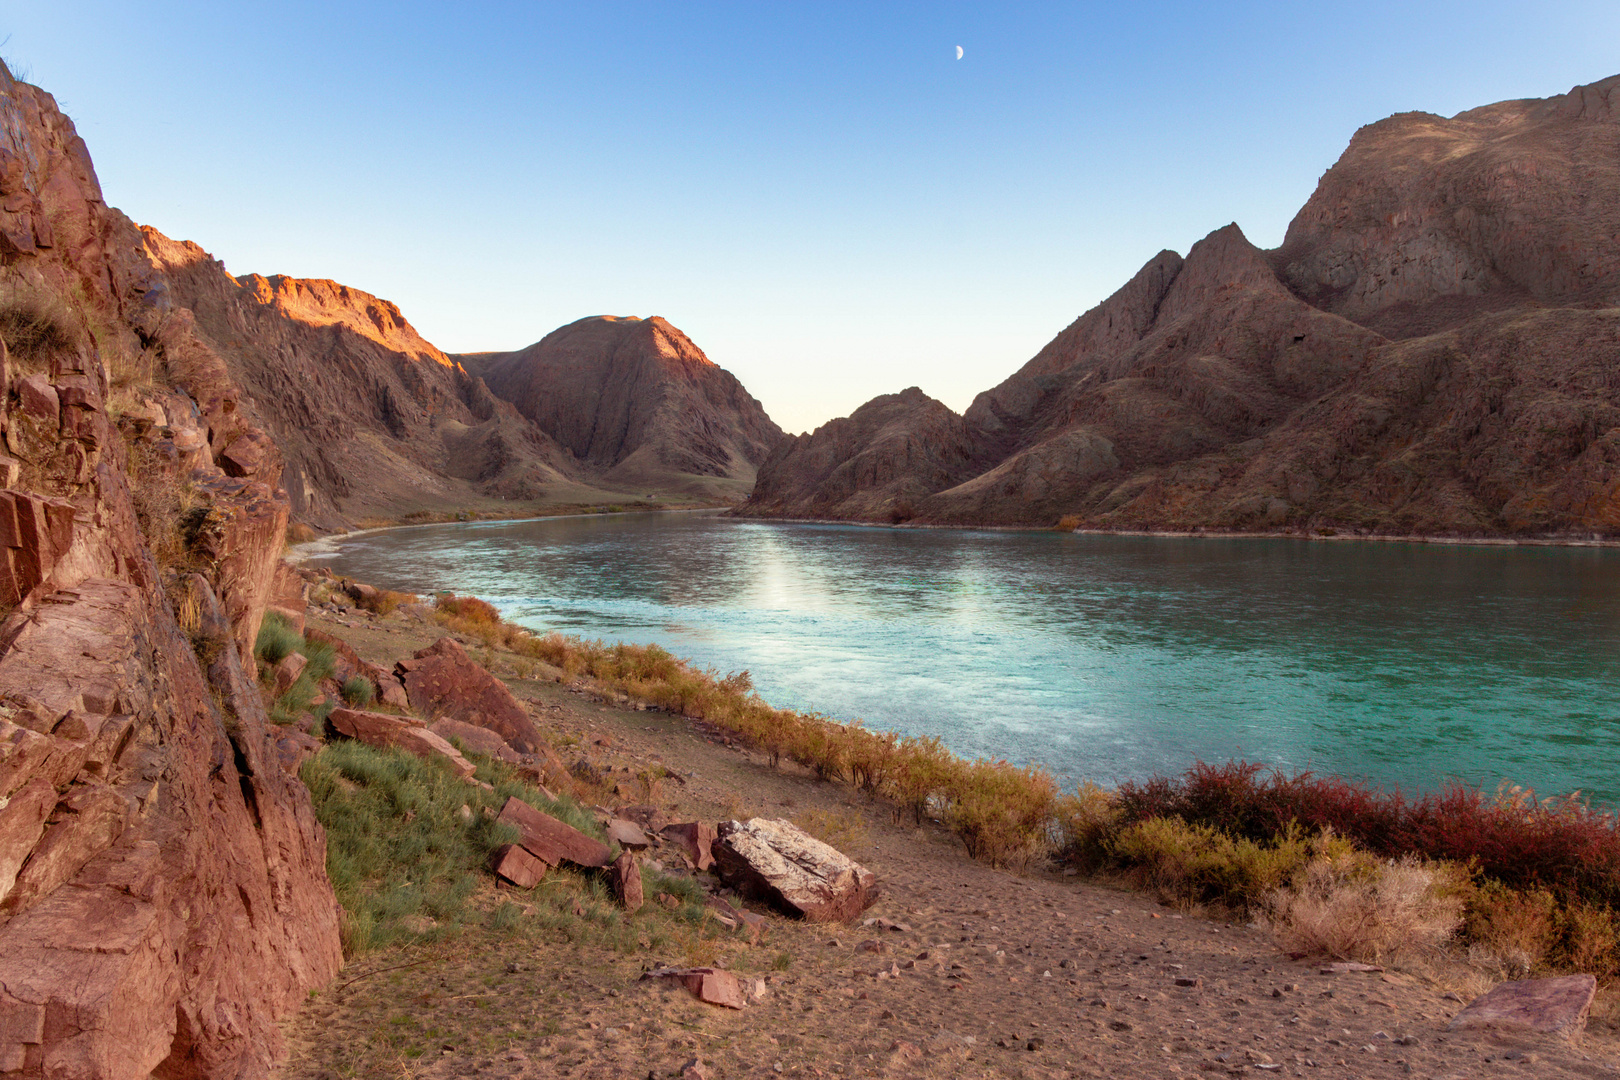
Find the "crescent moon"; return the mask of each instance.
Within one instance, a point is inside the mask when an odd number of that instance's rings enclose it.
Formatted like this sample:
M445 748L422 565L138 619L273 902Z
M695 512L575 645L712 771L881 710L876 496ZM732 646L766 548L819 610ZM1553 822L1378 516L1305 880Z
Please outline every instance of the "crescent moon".
M960 46L956 46L956 58L959 60L963 58L963 48Z

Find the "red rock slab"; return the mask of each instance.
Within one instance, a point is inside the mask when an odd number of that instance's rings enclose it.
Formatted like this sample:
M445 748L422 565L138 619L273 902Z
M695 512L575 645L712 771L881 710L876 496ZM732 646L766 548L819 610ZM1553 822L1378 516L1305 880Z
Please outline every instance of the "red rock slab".
M660 831L660 835L666 840L682 845L698 871L704 871L713 866L712 844L716 836L715 827L699 822L666 824Z
M411 707L427 717L446 717L496 732L519 753L542 753L550 750L525 710L504 684L469 657L453 639L447 637L416 653L412 659L398 661L396 668L405 686Z
M306 630L306 609L302 607L295 608L277 603L269 603L266 608L267 613L274 612L295 631L303 635Z
M747 995L739 980L730 972L710 967L681 969L658 968L643 975L641 979L671 979L679 982L702 1002L738 1010L746 1008L748 1001Z
M498 877L519 888L531 889L542 880L548 868L548 864L535 856L519 844L508 844L496 850L491 861L492 870Z
M522 846L534 855L552 865L565 861L584 867L606 867L613 861L608 847L559 820L532 807L516 797L509 797L497 820L515 825L522 831Z
M644 894L641 874L634 855L625 850L613 863L609 871L610 882L616 897L627 912L632 913L640 909L644 902Z
M507 744L497 733L485 728L444 717L429 724L429 729L447 740L454 738L459 739L469 752L483 754L497 760L515 764L522 762L522 757Z
M16 879L15 886L0 904L0 911L11 912L25 910L74 876L92 858L108 848L122 835L131 816L130 802L113 788L97 783L72 785L60 802L66 812L54 817Z
M398 747L423 759L441 758L449 762L455 772L464 779L470 779L476 770L453 746L418 722L386 714L341 708L333 711L328 719L331 726L341 734L376 747Z
M1596 987L1596 979L1588 973L1563 977L1517 981L1500 984L1472 1002L1452 1020L1450 1030L1495 1030L1505 1032L1556 1035L1573 1038L1584 1030Z
M58 800L56 787L44 778L36 777L20 789L0 811L0 899L7 897L13 891L18 874L45 830L46 821Z

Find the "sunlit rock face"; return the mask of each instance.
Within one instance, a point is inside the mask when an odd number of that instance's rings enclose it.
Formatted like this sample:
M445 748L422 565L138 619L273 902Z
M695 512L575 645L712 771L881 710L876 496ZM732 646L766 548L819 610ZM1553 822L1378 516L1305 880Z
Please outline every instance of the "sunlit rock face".
M1612 376L1620 330L1620 76L1549 100L1500 103L1451 118L1406 113L1362 129L1295 219L1278 251L1256 250L1233 224L1210 234L1185 256L1161 251L1118 292L1076 321L1014 375L979 396L961 418L934 412L906 446L893 424L866 420L885 397L779 451L762 469L746 515L944 523L1066 524L1099 528L1483 535L1608 535L1620 531L1620 385Z
M687 336L660 316L647 319L604 316L582 319L552 332L535 344L517 352L468 355L460 358L498 394L589 466L602 471L602 481L630 490L640 487L742 498L752 488L757 469L781 439L783 433L733 375L711 362Z

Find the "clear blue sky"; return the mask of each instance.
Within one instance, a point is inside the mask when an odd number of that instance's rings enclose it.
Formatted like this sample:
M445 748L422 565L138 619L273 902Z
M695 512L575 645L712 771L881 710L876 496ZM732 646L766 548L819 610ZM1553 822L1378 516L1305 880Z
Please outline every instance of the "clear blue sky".
M0 52L58 98L86 137L110 202L173 237L198 241L232 270L332 278L395 301L424 335L451 352L520 347L585 314L665 315L741 379L785 428L801 431L914 383L959 411L1165 246L1184 252L1202 235L1235 219L1258 244L1271 247L1356 128L1399 110L1452 113L1505 98L1546 96L1620 72L1620 4L1614 0L1309 3L842 4L250 3L104 0L0 0Z

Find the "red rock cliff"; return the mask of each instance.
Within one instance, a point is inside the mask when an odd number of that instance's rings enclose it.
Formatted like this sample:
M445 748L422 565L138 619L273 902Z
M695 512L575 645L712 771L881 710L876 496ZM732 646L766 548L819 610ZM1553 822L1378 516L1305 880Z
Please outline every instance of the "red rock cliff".
M251 651L288 518L279 451L245 413L241 393L146 259L142 234L122 215L104 205L85 146L49 95L0 71L0 416L6 452L0 462L0 802L0 1070L25 1077L231 1077L268 1075L281 1054L275 1022L339 966L336 903L324 873L325 841L303 786L278 768L252 674Z

